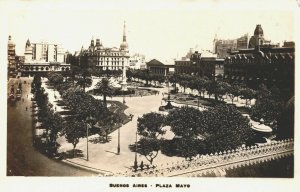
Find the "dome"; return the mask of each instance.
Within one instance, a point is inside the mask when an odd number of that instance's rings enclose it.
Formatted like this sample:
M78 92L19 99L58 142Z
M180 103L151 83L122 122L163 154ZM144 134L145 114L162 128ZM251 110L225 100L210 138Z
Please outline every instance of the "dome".
M125 50L129 49L128 48L128 43L125 41L123 41L120 46L120 49Z
M263 35L263 30L260 24L256 26L254 33L254 35L258 35L256 36L260 35Z

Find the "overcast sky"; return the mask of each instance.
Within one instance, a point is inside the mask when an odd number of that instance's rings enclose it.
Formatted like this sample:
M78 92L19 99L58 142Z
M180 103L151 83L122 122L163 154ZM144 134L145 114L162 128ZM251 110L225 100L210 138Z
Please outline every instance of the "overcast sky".
M268 11L264 6L268 3L257 5L253 3L249 4L240 4L228 3L234 1L203 1L197 0L175 1L166 0L164 1L153 0L146 3L142 1L127 0L95 1L91 0L87 1L62 1L54 0L50 1L28 0L23 0L11 7L8 17L8 34L12 35L13 40L16 44L17 55L23 55L26 41L28 37L31 42L39 42L43 40L62 44L65 50L73 52L80 49L82 45L87 48L92 37L99 38L105 47L119 47L122 39L123 21L126 21L127 29L127 39L129 46L130 53L141 53L146 55L147 60L154 58L161 59L162 61L184 56L189 49L197 47L199 49L212 50L213 40L216 33L219 38L229 39L237 38L247 33L252 36L257 23L261 24L264 31L265 37L275 43L282 42L285 40L294 40L294 17L292 12L288 9L282 9L279 4L273 8L268 7Z

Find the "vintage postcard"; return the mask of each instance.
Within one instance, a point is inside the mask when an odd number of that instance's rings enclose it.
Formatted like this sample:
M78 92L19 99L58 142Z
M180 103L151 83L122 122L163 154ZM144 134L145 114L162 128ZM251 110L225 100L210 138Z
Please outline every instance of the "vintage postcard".
M201 190L250 191L251 186L262 191L295 191L298 176L297 157L297 109L295 100L297 92L297 62L299 54L296 48L299 42L299 1L293 0L286 1L186 0L156 0L152 1L118 0L109 1L99 0L76 1L60 0L20 0L0 2L1 13L3 22L1 48L3 93L1 106L3 113L1 166L4 172L0 191L81 191L85 190L102 191L148 191L153 190L174 191L197 191Z

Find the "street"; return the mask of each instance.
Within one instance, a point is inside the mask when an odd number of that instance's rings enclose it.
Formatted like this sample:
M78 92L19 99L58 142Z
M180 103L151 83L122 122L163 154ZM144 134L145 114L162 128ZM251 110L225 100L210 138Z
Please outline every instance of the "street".
M29 83L33 79L25 78L21 78L21 82L23 83L21 100L16 101L15 105L8 103L7 110L7 175L10 176L92 176L98 174L91 172L78 168L72 166L49 158L45 156L38 151L34 149L32 145L33 133L32 129L31 104L30 100L31 96L30 90L31 86ZM9 86L16 81L9 81ZM24 85L24 79L27 82Z

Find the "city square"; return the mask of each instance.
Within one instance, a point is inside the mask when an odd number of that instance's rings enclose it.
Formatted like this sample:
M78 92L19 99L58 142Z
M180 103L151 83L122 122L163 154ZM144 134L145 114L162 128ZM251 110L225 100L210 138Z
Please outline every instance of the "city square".
M103 37L97 35L98 31L86 33L91 39L78 35L78 43L73 51L64 51L71 48L70 44L50 43L44 40L38 42L34 36L18 37L16 33L8 36L7 49L7 176L88 176L111 177L249 177L294 178L295 49L295 42L292 29L294 23L289 23L289 28L281 31L269 23L268 13L265 18L260 20L259 16L252 17L250 28L244 29L238 26L231 27L229 22L216 26L213 30L193 32L197 38L191 38L193 42L178 41L180 49L170 44L168 49L151 46L153 42L145 42L132 35L144 30L135 27L141 24L135 19L121 20L100 30L111 32L118 28L119 34L113 33ZM291 15L285 12L277 15L275 23L290 22ZM239 31L226 37L220 28L231 29L227 31ZM217 14L208 12L212 17L212 23L220 20ZM171 38L186 38L185 34L169 34ZM196 39L210 33L203 44ZM155 33L157 42L162 38L168 39L165 33L163 37ZM15 42L13 38L24 40L21 45ZM188 18L177 21L182 24L188 21ZM168 19L166 15L162 13L162 20ZM146 15L146 19L152 22L152 17ZM250 13L237 13L245 17ZM190 26L191 30L201 28ZM117 38L119 45L113 44ZM171 22L169 27L176 29ZM161 58L164 52L166 58Z

